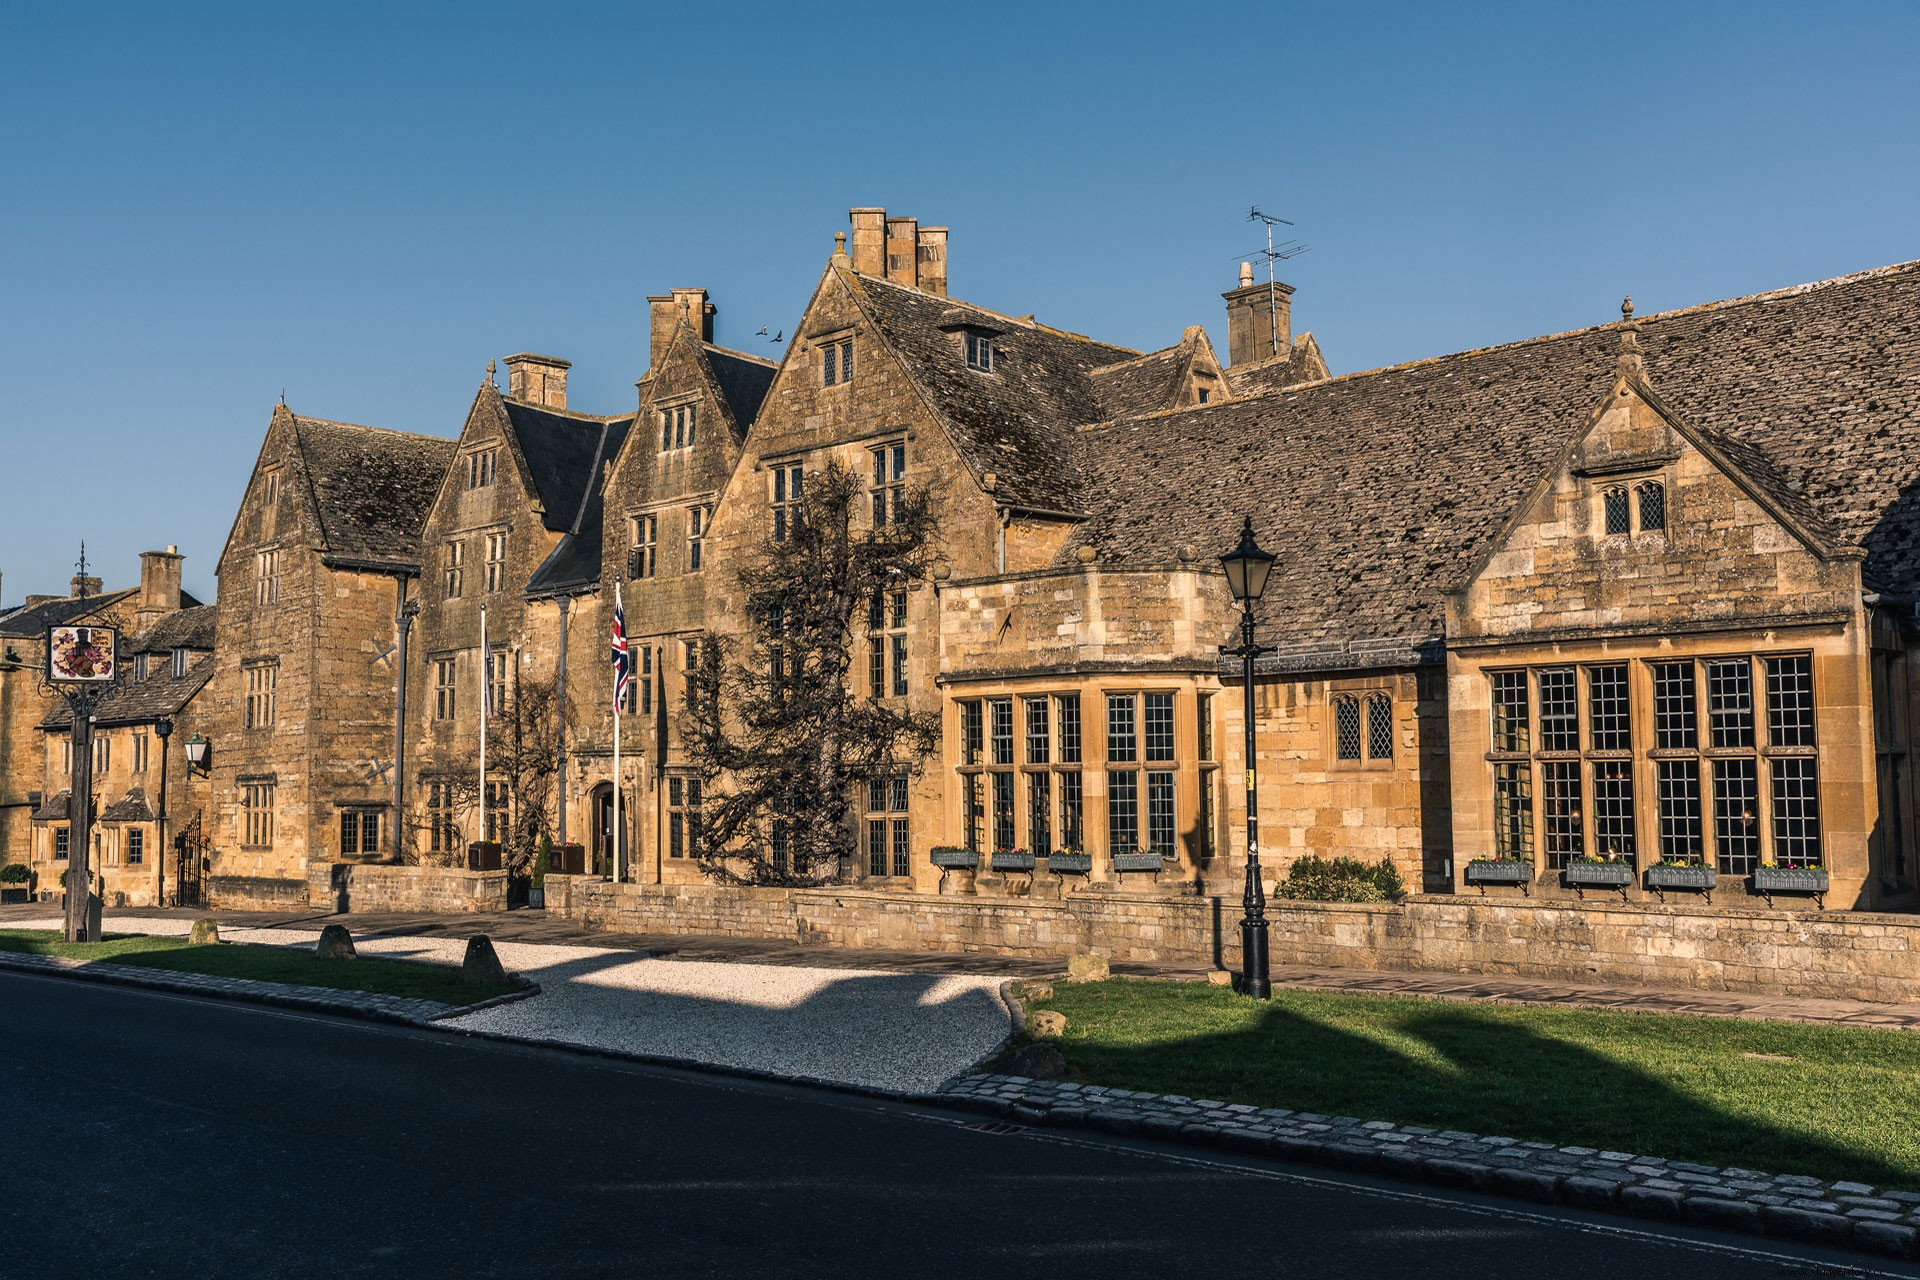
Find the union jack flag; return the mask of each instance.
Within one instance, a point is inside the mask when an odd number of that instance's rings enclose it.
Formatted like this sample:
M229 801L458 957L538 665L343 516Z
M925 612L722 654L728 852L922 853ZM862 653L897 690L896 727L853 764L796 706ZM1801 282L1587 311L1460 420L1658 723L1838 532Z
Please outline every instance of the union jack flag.
M625 632L623 607L616 592L616 604L613 623L610 657L614 672L614 705L616 714L624 708L632 673L632 660Z

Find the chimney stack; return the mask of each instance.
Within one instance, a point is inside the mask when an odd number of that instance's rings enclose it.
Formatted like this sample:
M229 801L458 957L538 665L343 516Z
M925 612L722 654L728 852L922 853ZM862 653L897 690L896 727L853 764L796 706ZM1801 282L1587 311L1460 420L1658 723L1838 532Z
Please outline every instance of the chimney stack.
M1228 365L1235 366L1256 363L1291 353L1290 300L1295 288L1284 283L1255 283L1251 263L1241 263L1239 287L1222 295L1228 306Z
M75 575L70 581L70 598L90 597L102 594L103 588L102 579L96 577Z
M714 322L717 308L709 299L705 288L676 288L666 295L648 297L650 320L650 350L649 371L657 370L677 325L684 319L693 327L699 340L704 343L713 342Z
M136 629L144 630L181 608L182 558L175 545L168 545L165 551L149 551L141 553L141 570L140 591L135 617Z
M565 409L567 405L566 383L570 362L563 359L529 353L518 353L504 358L508 373L508 397L539 406Z
M948 227L920 227L914 217L889 217L883 208L857 208L850 211L852 230L850 256L853 271L942 296L947 294L947 253Z

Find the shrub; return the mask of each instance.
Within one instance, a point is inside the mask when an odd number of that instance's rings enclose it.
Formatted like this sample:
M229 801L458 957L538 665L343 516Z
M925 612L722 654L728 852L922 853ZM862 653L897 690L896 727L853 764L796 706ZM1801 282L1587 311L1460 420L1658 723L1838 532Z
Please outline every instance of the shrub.
M25 864L13 863L0 867L0 883L11 884L23 884L29 881L29 869Z
M550 835L542 834L531 872L531 883L536 887L544 887L544 877L552 865L555 846Z
M1398 897L1405 892L1404 882L1390 859L1382 859L1378 864L1368 864L1351 857L1324 858L1306 856L1293 861L1286 878L1276 888L1277 895L1301 900L1341 902L1376 902Z

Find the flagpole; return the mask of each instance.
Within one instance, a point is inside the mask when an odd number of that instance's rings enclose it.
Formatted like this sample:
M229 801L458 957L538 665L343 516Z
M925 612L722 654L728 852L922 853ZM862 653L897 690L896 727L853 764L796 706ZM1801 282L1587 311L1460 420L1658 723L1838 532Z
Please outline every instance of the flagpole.
M480 607L480 728L479 753L480 835L484 841L487 836L487 747L491 684L491 655L488 643L486 609L484 602Z
M621 730L621 715L624 691L619 673L615 673L615 689L613 743L613 784L611 832L612 848L611 852L613 879L615 883L620 883L621 857L624 831L620 760ZM623 612L620 583L616 577L615 586L617 616Z

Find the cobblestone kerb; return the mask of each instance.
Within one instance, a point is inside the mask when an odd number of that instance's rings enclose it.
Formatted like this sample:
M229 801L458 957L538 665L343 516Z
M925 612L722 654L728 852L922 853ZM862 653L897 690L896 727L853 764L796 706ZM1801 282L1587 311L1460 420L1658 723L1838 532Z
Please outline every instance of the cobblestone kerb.
M1849 1248L1900 1258L1920 1257L1920 1193L1882 1190L1863 1183L1693 1164L1629 1153L1323 1115L991 1073L973 1073L948 1082L939 1100L1020 1123L1094 1129L1110 1133L1176 1141L1573 1206Z
M0 953L0 969L19 970L156 990L212 997L417 1026L433 1023L539 993L537 983L469 1006L453 1006L438 1001L304 985L166 971L110 963L13 953Z

